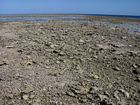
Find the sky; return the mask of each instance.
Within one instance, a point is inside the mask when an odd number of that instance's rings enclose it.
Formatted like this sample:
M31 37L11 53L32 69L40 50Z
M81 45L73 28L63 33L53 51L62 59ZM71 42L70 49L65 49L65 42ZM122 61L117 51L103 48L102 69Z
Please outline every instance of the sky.
M140 16L140 0L0 0L0 14L44 14L42 13L49 14L60 14L58 13L65 14L63 13L70 14L101 14L118 15L135 15Z

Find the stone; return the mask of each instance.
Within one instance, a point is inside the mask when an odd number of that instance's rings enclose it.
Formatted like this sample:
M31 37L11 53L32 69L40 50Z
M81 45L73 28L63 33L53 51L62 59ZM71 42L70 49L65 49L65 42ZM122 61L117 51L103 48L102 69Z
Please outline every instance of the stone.
M122 70L118 67L114 67L113 70L118 71Z
M0 61L0 66L8 65L7 64L7 63L3 61Z
M105 100L102 100L99 105L113 105L109 103Z
M108 99L108 96L106 95L99 94L100 99L103 100Z
M79 91L79 94L87 94L89 92L89 88L83 87L81 87Z
M140 73L140 68L136 68L138 69L133 70L133 73L139 75Z
M41 105L37 102L36 102L31 105Z
M53 49L57 47L59 45L53 44L51 44L50 47L51 48Z
M127 37L125 36L123 36L122 39L127 39Z
M67 95L73 97L75 97L75 94L72 92L66 92Z
M26 90L23 90L23 93L27 93L26 94L34 91L34 88L31 86L29 86L24 89Z
M91 74L91 77L94 79L99 79L100 77L99 76L95 74Z
M32 99L36 96L32 94L31 94L29 98Z
M97 46L100 50L104 50L109 49L111 48L107 45L103 44L96 44L96 48Z
M140 35L140 32L136 32L136 35Z
M135 68L139 67L135 64L131 65Z
M31 61L29 61L25 64L28 66L33 64L33 62Z
M122 98L122 99L118 101L117 105L127 105L127 101L126 100Z
M24 95L22 96L23 100L28 100L29 96L28 95Z
M114 93L114 97L118 100L120 100L120 96L119 98L118 93L120 92L116 91Z
M90 91L89 87L79 86L78 86L74 88L71 88L71 91L75 94L77 95L78 94L84 95L88 93Z
M10 99L14 98L14 95L13 94L9 94L6 96Z
M137 105L140 105L140 103L139 101Z
M37 104L38 103L41 102L41 99L37 98L39 99L36 99Z
M60 64L60 61L56 61L57 64Z
M58 55L60 56L64 56L66 54L63 52L59 52Z
M140 77L139 75L136 79L137 82L140 82Z
M96 59L99 57L95 55L96 56L92 56Z
M130 97L129 93L123 89L119 89L118 91L122 93L128 98Z
M116 30L116 28L114 27L110 27L111 30Z
M87 35L94 35L92 34L94 33L91 32L87 33Z
M84 43L84 40L80 39L79 41L80 43Z
M6 48L10 48L8 49L13 48L14 48L14 46L6 46Z
M124 44L115 42L110 44L112 45L111 46L118 48L126 46Z

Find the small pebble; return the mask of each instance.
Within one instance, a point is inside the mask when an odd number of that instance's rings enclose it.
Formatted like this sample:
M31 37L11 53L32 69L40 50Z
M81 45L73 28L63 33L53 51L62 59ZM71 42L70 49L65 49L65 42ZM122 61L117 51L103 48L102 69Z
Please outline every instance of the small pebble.
M84 40L80 39L79 41L80 43L84 43Z
M28 100L28 95L24 95L21 97L25 100Z
M134 70L133 69L133 73L138 75L139 73L140 75L140 69L139 68Z
M136 80L138 82L140 82L140 76L138 76Z
M34 88L31 86L29 86L24 89L26 90L23 90L23 93L29 93L34 91Z
M122 70L118 67L117 67L112 68L116 71L119 71Z
M30 94L30 99L32 99L36 96L32 94L31 96Z
M60 64L60 61L56 61L57 64Z
M95 79L99 79L99 76L97 75L93 75L94 80Z
M134 66L132 67L137 68L137 65L135 64L132 65Z

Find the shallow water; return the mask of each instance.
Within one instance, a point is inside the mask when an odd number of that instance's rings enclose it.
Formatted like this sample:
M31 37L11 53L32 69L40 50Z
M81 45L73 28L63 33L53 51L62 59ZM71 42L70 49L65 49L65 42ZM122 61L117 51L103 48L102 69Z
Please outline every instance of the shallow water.
M56 20L71 21L77 21L82 23L83 22L87 22L85 23L90 22L92 21L90 21L86 19L85 19L84 15L72 16L72 15L70 16L42 16L44 17L36 16L0 16L0 22L22 22L26 21L31 22L47 22L51 20ZM129 32L131 33L136 32L140 32L140 24L134 23L128 23L130 22L121 24L115 24L108 22L104 21L106 22L102 21L101 22L99 21L93 21L92 23L96 25L108 25L110 27L117 27L115 26L123 28L128 29Z
M58 16L54 17L55 16L51 17L50 16L46 17L48 16L44 17L18 17L14 16L16 17L0 17L0 22L16 22L25 21L38 22L48 22L50 20L78 20L83 19L81 17L67 16L62 16L56 17Z

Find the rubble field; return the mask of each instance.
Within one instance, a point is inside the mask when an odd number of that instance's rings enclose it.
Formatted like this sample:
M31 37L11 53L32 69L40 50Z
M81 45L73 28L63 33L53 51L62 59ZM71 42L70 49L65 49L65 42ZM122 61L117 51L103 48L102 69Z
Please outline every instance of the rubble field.
M140 105L140 33L129 33L127 29L118 27L110 27L106 25L96 25L93 23L84 22L64 21L50 21L48 22L6 22L0 23L0 105Z

